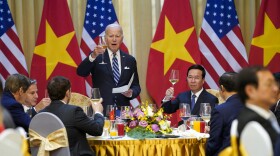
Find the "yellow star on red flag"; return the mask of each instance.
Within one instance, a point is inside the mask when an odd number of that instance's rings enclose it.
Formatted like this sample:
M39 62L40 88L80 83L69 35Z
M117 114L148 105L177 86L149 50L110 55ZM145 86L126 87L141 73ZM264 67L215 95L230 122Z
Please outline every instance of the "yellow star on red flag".
M195 62L188 49L186 49L185 45L193 31L194 31L194 27L189 28L184 30L184 31L177 33L175 31L173 27L167 17L165 17L165 23L164 38L161 40L154 42L151 44L151 48L163 53L164 55L164 75L166 74L169 69L176 59L180 59L184 61L191 62L189 63L195 64Z
M57 36L56 35L52 28L49 24L47 20L46 23L46 42L35 47L34 53L38 55L46 58L46 80L47 80L59 62L70 66L77 67L77 65L73 59L67 51L67 48L71 40L75 34L74 31L70 32L59 37Z
M263 48L263 56L264 54L263 61L263 65L265 66L269 64L269 63L276 54L276 53L280 53L280 28L277 29L267 14L265 14L264 19L264 34L253 38L252 41L252 45Z

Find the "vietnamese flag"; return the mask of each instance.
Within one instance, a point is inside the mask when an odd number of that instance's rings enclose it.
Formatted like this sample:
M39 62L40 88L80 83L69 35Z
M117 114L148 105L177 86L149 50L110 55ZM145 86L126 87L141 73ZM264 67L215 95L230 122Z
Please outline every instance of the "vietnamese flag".
M187 70L191 65L196 64L200 64L200 51L198 47L198 42L193 20L192 13L190 5L189 0L176 0L176 2L173 0L165 0L160 17L156 31L151 46L149 55L146 82L147 88L149 93L155 102L160 105L161 101L164 97L167 89L172 86L169 80L169 76L172 69L179 70L179 82L174 85L175 93L174 97L179 93L185 91L189 89L186 82L187 74ZM173 117L173 123L177 123Z
M250 65L260 65L265 66L271 70L273 72L279 72L280 70L280 64L279 66L280 58L280 8L280 1L278 0L262 0L261 6L259 12L255 29L251 45L249 60Z
M76 74L76 69L81 60L80 52L72 21L67 2L66 0L45 0L44 3L42 16L38 34L35 48L31 66L31 78L35 79L37 80L39 99L40 99L45 95L45 91L48 81L53 77L58 75L63 76L67 78L71 81L71 88L73 92L77 92L85 94L85 88L84 79Z

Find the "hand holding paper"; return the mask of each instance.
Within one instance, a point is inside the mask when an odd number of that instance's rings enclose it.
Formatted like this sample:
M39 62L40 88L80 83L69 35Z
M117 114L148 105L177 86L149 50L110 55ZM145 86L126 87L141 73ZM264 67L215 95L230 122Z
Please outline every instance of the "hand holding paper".
M112 93L123 93L129 90L134 78L134 72L133 74L128 84L129 85L120 86L122 87L113 88Z
M130 89L129 90L122 93L123 95L129 98L132 97L133 91L134 90Z

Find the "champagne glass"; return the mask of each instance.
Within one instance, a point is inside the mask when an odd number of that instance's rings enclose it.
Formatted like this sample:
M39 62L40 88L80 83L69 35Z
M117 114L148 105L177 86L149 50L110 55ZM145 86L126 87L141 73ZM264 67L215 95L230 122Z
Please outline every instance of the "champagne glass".
M174 87L174 86L179 80L179 70L176 70L172 69L170 75L169 80L172 84L173 89ZM173 95L170 96L173 97Z
M105 51L107 47L107 45L105 40L105 36L99 36L99 46L101 46ZM108 64L104 62L104 52L102 55L102 62L98 64Z
M191 117L190 105L186 103L180 103L179 107L180 113L179 111L181 119L183 120L185 125L189 128L191 127L187 124L186 125L186 121Z

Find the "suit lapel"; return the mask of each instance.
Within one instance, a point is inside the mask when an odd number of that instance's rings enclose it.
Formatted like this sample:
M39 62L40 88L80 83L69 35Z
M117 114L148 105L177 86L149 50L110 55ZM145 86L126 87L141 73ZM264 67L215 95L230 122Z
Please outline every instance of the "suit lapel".
M109 76L110 74L112 79L114 82L114 79L112 69L111 62L109 56L108 50L107 49L104 53L104 62L108 64L105 64L108 72L109 74Z
M126 60L126 57L122 51L120 51L120 57L121 67L121 71L120 80L118 81L121 81L123 76L124 76L125 72L124 74L125 71L124 69L126 62L125 64Z

